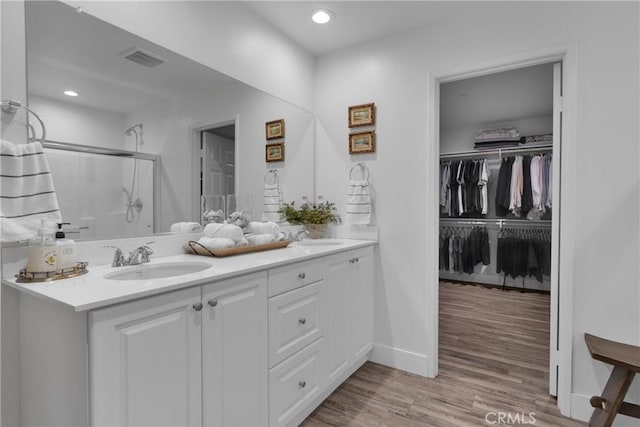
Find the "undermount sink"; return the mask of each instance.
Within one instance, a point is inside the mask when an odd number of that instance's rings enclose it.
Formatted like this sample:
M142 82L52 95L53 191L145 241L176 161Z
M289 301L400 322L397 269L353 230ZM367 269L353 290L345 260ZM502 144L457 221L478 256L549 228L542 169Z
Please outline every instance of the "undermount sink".
M145 280L166 278L194 273L205 270L211 267L211 264L203 262L174 262L176 263L143 264L110 273L104 276L105 279L114 280Z
M304 239L300 241L295 242L296 245L307 246L333 246L342 245L344 242L334 239L326 239L322 238L318 239L312 239Z

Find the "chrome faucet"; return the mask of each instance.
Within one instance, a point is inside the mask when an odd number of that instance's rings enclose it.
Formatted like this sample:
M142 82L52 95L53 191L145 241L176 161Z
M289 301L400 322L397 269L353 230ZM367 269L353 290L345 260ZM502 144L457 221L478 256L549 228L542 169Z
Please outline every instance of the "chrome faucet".
M297 232L294 237L293 240L297 241L301 241L304 238L308 238L310 234L309 231L305 230L301 230ZM302 237L305 236L307 237Z
M153 249L146 245L143 245L133 250L129 255L127 262L128 265L136 265L150 262L149 256L153 254Z
M155 242L149 242L137 248L132 251L127 258L125 258L121 249L115 246L105 246L105 248L111 248L115 249L114 257L111 266L114 267L118 267L132 265L137 265L150 262L150 257L153 253L153 249L147 245Z

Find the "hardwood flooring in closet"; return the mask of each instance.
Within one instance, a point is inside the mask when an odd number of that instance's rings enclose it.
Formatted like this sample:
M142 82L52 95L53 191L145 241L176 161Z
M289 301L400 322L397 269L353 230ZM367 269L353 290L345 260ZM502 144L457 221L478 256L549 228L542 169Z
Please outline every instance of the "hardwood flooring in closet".
M440 282L440 371L437 379L429 379L370 362L366 363L335 391L303 422L302 426L423 426L436 427L506 425L485 422L486 413L506 412L519 417L525 422L509 424L557 427L582 426L586 424L568 419L560 415L555 399L548 395L549 294L523 293L516 290L501 291L500 289L449 282ZM535 424L528 416L534 412ZM489 415L489 421L497 420L493 415Z

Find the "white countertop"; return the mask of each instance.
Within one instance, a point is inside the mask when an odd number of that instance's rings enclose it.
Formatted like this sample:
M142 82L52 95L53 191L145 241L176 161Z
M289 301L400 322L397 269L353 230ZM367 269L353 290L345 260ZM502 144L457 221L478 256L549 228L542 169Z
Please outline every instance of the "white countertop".
M108 265L89 266L89 273L79 277L48 282L30 283L17 283L15 279L3 279L3 284L32 295L63 304L78 312L90 310L139 298L197 285L200 285L310 259L377 244L377 241L340 239L331 239L335 244L300 245L296 243L284 248L220 258L185 254L153 258L149 264L144 264L139 267L163 263L188 262L205 262L211 265L209 269L183 275L158 279L136 280L111 280L103 278L106 274L133 267L112 267Z

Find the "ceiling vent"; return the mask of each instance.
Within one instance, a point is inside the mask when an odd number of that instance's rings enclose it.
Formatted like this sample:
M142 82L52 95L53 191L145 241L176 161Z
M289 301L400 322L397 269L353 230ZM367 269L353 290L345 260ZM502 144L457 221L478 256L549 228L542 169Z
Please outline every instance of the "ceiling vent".
M133 47L123 52L119 55L131 61L148 68L152 68L165 62L167 60L158 55L143 49L137 47Z

